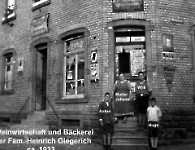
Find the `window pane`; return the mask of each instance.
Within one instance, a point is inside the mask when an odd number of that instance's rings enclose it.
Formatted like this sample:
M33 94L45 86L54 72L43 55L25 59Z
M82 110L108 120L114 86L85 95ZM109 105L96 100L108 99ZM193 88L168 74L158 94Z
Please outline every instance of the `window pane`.
M84 66L85 62L83 61L85 61L85 57L84 53L80 53L79 55L78 53L78 72L77 70L78 76L77 74L78 78L79 79L84 79Z
M66 80L75 80L75 55L70 55L72 56L67 56L66 59Z
M6 90L11 89L11 86L12 82L10 81L6 81L5 84L5 89L8 89Z
M6 59L6 63L10 63L13 62L13 56L7 56Z
M67 82L66 85L66 95L75 95L75 82Z
M11 87L12 83L12 76L13 70L12 72L13 68L13 65L8 65L10 66L6 66L5 69L5 89L9 89L13 88Z
M84 79L82 79L77 82L78 85L76 86L78 86L77 91L78 93L76 94L84 94Z

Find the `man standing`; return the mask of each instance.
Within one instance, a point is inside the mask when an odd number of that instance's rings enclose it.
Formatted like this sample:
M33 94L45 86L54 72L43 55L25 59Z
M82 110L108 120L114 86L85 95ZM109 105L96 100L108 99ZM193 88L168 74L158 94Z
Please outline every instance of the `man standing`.
M148 106L150 96L152 95L152 91L151 87L147 81L145 80L145 76L144 72L140 72L138 73L139 79L140 80L136 83L135 88L136 101L138 116L138 130L144 130L145 125L146 127L145 121L146 123L146 114Z

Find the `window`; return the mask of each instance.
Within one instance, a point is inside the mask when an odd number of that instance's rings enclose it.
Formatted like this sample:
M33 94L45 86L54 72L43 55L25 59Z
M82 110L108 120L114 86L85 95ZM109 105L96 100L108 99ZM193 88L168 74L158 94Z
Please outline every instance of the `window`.
M63 97L66 98L84 98L84 77L85 59L84 39L84 38L80 36L66 40L64 43L64 75L63 84L64 82L63 89Z
M14 87L12 87L13 79L13 53L9 54L8 53L5 57L5 73L4 86L4 90L10 90Z
M15 10L16 6L15 8L16 2L16 0L6 0L6 7L4 13L4 17L2 19L2 24L7 23L12 20L16 19L16 14Z
M51 2L51 0L33 0L32 12L33 11L39 9L42 7L43 7L50 4Z
M1 88L1 94L9 93L13 93L13 89L14 75L14 54L13 50L8 50L8 52L7 50L5 54L4 52L1 57L1 65L2 63L1 72L1 85L0 90Z

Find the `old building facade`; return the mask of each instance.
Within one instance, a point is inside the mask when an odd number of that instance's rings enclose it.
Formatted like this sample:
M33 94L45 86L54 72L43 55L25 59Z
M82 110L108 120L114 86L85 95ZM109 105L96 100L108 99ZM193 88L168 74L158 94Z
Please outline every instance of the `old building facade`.
M177 0L173 2L166 0L131 0L127 1L119 0L43 0L36 1L16 0L0 1L0 13L2 17L0 46L0 94L0 98L1 118L6 117L11 119L21 111L22 114L27 114L35 110L42 110L46 111L46 115L47 123L52 126L64 125L85 128L98 128L97 111L98 105L103 98L104 92L111 92L113 84L119 73L124 73L126 78L131 81L133 86L136 80L138 71L142 70L146 71L147 79L152 86L153 92L153 96L157 98L158 104L164 112L164 127L177 128L184 128L188 129L188 124L194 124L195 108L194 92L195 88L195 73L194 69L195 61L195 49L194 26L195 12L193 8L195 7L193 0ZM189 130L194 131L191 127Z

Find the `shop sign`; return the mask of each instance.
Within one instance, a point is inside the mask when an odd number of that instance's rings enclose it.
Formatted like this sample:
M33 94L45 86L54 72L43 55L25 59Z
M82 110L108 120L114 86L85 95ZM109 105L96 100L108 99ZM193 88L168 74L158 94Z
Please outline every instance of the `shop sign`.
M141 37L131 37L131 42L141 42L145 41L145 37L143 36L139 36Z
M44 34L42 33L47 33L49 31L48 28L48 20L49 14L36 18L34 18L31 23L31 34L33 37L39 35Z
M113 8L113 12L130 12L139 11L143 11L144 9L143 0L113 0L112 2Z
M116 37L116 42L130 42L130 37Z
M164 66L163 65L162 70L163 74L165 78L167 87L169 92L170 92L172 88L172 84L174 79L174 77L176 70L176 66L168 65Z
M163 51L168 52L173 52L173 35L165 34L163 34Z

